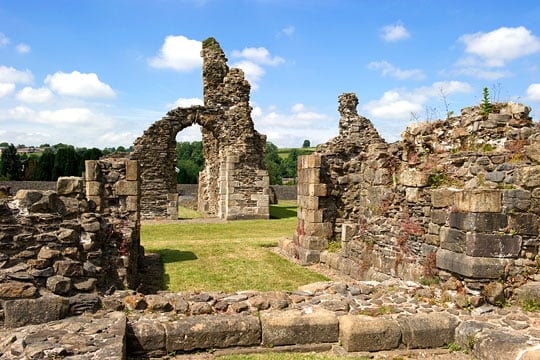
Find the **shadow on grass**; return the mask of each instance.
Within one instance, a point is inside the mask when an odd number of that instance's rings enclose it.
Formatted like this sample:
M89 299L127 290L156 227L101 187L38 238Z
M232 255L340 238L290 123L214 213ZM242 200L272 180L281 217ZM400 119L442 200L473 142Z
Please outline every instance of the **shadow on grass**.
M171 249L164 249L159 251L161 258L162 263L173 263L177 262L195 260L199 258L193 252L189 251L182 251Z
M287 218L296 217L297 215L297 207L296 205L286 206L272 206L271 204L270 209L270 218L273 219L283 219Z

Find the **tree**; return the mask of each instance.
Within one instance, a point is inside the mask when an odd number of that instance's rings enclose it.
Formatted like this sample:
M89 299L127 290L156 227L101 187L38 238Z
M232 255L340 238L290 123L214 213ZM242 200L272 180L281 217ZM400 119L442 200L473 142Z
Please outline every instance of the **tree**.
M55 156L54 166L52 170L52 180L56 180L62 176L80 176L81 174L79 171L79 156L73 147L74 146L68 146L66 147L60 147L57 152Z
M268 172L269 176L269 180L271 185L282 185L281 166L282 160L278 153L278 149L276 145L270 142L266 142L266 148L265 155L263 160Z
M96 148L92 148L90 149L86 149L81 155L80 153L79 169L79 173L80 173L84 172L85 168L85 161L88 160L96 160L100 159L103 155L103 153L100 149Z
M483 92L483 98L482 102L480 106L480 111L481 115L486 116L488 116L489 113L493 112L493 106L490 100L489 91L487 87L484 87Z
M193 142L177 142L176 148L177 156L177 183L192 184L197 184L199 172L204 168L204 158L202 142L200 141L195 141Z
M54 166L55 160L55 153L51 148L47 148L43 153L39 159L37 165L36 173L35 175L35 179L41 181L53 181L52 174L52 170Z
M302 147L303 148L309 148L310 146L310 140L306 139L307 140L304 140Z
M10 144L7 148L2 151L2 155L0 159L0 176L8 179L9 180L21 180L22 176L23 170L22 162L19 155L17 154L17 150L13 144Z

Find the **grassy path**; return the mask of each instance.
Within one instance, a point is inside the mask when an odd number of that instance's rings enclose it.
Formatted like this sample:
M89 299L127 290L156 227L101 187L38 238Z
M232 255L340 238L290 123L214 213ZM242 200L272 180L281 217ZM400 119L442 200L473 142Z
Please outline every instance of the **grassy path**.
M296 224L296 209L293 203L285 203L271 207L272 220L249 220L224 223L183 223L161 224L144 224L141 230L141 241L147 252L159 252L164 266L164 288L174 291L218 291L233 292L243 290L258 290L262 291L279 290L293 290L301 285L326 279L321 275L296 265L269 251L267 247L276 246L279 238L293 236Z

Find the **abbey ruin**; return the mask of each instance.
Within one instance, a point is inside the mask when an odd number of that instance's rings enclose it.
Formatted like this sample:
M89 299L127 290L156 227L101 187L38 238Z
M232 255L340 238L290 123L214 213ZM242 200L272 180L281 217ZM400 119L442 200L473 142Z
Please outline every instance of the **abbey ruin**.
M209 38L203 42L202 56L203 60L203 80L204 106L193 106L189 108L179 108L172 110L162 119L153 124L144 134L135 141L132 158L138 159L142 167L141 180L141 214L144 219L160 218L177 219L178 197L175 168L176 164L176 137L179 132L187 127L197 124L201 126L205 163L205 167L199 176L198 209L206 215L230 220L243 219L269 218L269 178L263 162L266 138L255 130L251 117L250 94L250 86L240 69L228 69L226 56L215 39Z
M135 152L128 157L86 161L84 177L59 177L54 191L22 189L13 196L5 186L0 191L0 359L92 359L167 358L180 354L233 352L302 351L329 351L373 357L373 352L388 351L400 358L419 348L422 355L447 355L450 348L463 350L478 359L540 359L540 312L506 304L528 304L540 307L539 239L540 193L540 126L531 119L529 106L514 103L494 104L492 110L477 106L462 109L461 115L438 121L412 124L405 129L400 142L386 143L369 120L357 113L358 98L352 92L339 96L339 135L299 161L297 227L291 239L279 239L280 250L304 265L321 264L341 273L340 279L304 285L293 291L255 291L247 289L230 294L219 291L145 291L141 279L147 268L140 240L142 219L177 219L177 195L175 179L175 137L179 131L194 124L201 125L206 164L199 183L199 209L208 215L230 220L269 218L269 178L262 161L266 138L255 130L250 116L249 85L239 69L229 69L219 44L211 38L203 42L204 106L173 109L135 141Z

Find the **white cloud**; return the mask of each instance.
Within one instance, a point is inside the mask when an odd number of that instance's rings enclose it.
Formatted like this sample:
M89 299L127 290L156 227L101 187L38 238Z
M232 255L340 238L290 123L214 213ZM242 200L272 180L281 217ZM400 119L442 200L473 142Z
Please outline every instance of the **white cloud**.
M7 46L10 42L10 40L5 34L1 33L0 34L0 47L2 47Z
M0 82L7 83L29 83L33 81L33 76L30 70L23 70L25 71L18 70L12 67L0 66Z
M527 98L532 101L536 102L540 102L540 83L532 83L527 89Z
M179 71L188 71L202 67L202 60L200 56L200 53L202 49L202 44L200 41L188 39L184 36L173 36L171 35L166 37L164 42L157 56L149 59L148 62L151 67L158 68L168 68Z
M295 27L291 25L289 25L279 31L277 35L277 37L285 36L287 37L291 37L295 32Z
M380 99L370 101L361 107L363 110L367 111L370 116L376 119L391 120L408 120L412 113L421 113L426 103L431 99L440 97L442 92L446 96L456 93L470 93L473 89L469 84L458 81L449 81L447 82L436 82L428 87L422 87L409 91L402 89L397 89L386 91Z
M460 37L460 41L465 45L465 51L470 54L480 57L484 62L485 66L494 67L503 67L507 63L515 59L529 55L540 51L540 41L536 36L532 35L531 31L522 26L514 28L503 27L487 33L479 32L472 34L466 34Z
M396 23L398 24L384 26L381 30L381 36L385 41L389 42L393 42L406 39L410 37L410 33L408 31L401 23Z
M301 103L296 103L298 104L293 105L290 112L297 113L301 112L305 110L305 105Z
M481 79L489 80L494 81L502 78L511 76L513 74L509 71L505 70L496 70L488 69L480 67L466 67L462 68L458 68L454 70L449 72L452 76L459 75L463 75Z
M411 79L414 80L421 80L425 78L425 75L423 71L419 69L402 70L394 66L390 63L384 60L377 62L372 62L367 65L368 69L373 70L380 70L383 77L384 76L389 76L401 80Z
M104 98L112 98L116 96L116 94L110 86L100 81L98 77L95 73L81 73L77 71L66 73L59 71L52 75L47 75L44 82L54 91L62 95L81 97Z
M204 105L204 101L202 99L198 98L179 98L173 103L167 104L166 107L170 109L180 107L185 108L190 107L194 105Z
M30 103L45 103L49 101L53 98L53 93L47 88L42 87L38 89L34 89L30 87L25 87L18 92L16 98L20 101Z
M9 95L13 93L15 89L15 84L11 83L0 83L0 98Z
M25 54L30 52L31 51L31 47L29 45L22 43L21 43L16 46L16 51L21 54Z
M250 83L253 90L257 90L259 87L259 81L266 72L262 65L271 66L277 66L285 62L285 60L278 56L271 56L269 51L263 47L256 48L252 47L250 48L244 48L242 51L234 50L231 55L233 58L237 58L240 60L232 65L232 66L243 70L246 78Z
M251 47L252 48L245 48L241 51L235 50L231 54L233 58L243 58L258 64L274 66L284 63L284 59L278 56L271 57L269 52L266 48L262 47L255 48Z

